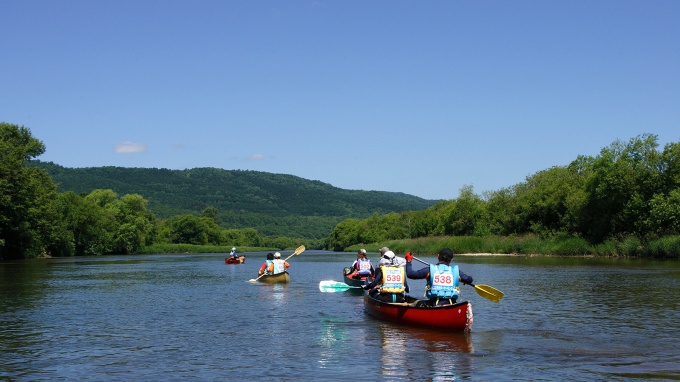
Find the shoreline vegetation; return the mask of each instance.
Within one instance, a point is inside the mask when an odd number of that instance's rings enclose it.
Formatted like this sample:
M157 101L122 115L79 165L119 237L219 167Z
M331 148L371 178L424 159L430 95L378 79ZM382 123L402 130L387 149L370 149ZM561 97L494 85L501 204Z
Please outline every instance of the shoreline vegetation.
M494 236L484 237L437 237L396 240L377 243L354 245L344 249L343 253L351 253L363 248L370 252L378 252L379 248L386 246L396 253L402 255L409 251L416 255L432 255L443 247L450 247L457 256L535 256L558 257L616 257L670 259L680 259L680 236L669 236L645 243L634 237L629 237L618 240L610 240L600 244L590 244L586 239L569 237L542 238L532 235L507 237ZM171 253L229 253L232 246L177 244L157 244L141 248L136 254ZM279 248L257 247L238 247L238 253L282 250ZM308 249L322 249L309 246ZM284 250L295 249L291 247Z
M486 236L482 237L470 236L432 237L390 241L376 245L358 245L347 248L348 251L357 251L361 248L371 251L376 251L383 246L387 246L396 253L401 254L409 251L417 255L432 254L437 253L443 247L451 248L457 256L542 256L565 257L620 257L639 258L680 259L680 236L668 236L645 243L633 236L623 238L619 240L608 240L600 244L592 244L582 238L566 236L546 238L541 238L535 235L507 236Z
M556 166L529 176L526 181L500 190L476 194L471 184L464 186L456 199L437 201L425 209L409 208L404 197L414 202L417 198L398 193L350 192L323 185L330 192L319 194L320 182L309 182L297 177L255 172L226 172L215 169L196 169L182 175L181 187L175 183L179 174L157 169L133 173L110 167L98 169L113 183L83 174L72 175L76 182L104 189L58 191L58 185L47 170L28 164L46 151L45 146L24 127L0 122L0 189L0 260L33 258L161 253L227 253L233 245L241 252L289 250L302 244L311 249L350 253L362 248L374 252L385 245L399 255L409 251L422 256L435 253L444 246L450 248L457 254L680 259L680 143L668 143L660 151L657 136L645 133L626 142L618 140L595 156L581 156L566 166ZM163 194L189 203L172 214L158 215L152 209L161 199L147 199L125 181L169 186ZM210 200L231 200L233 195L239 195L240 203L211 205ZM239 183L232 178L238 175L245 178ZM220 195L217 199L206 198L205 195Z
M170 253L174 254L201 253L223 253L228 255L231 251L232 246L216 245L205 245L183 244L154 244L142 248L134 254L147 254ZM237 254L242 254L248 252L271 251L278 251L281 249L266 247L237 247Z

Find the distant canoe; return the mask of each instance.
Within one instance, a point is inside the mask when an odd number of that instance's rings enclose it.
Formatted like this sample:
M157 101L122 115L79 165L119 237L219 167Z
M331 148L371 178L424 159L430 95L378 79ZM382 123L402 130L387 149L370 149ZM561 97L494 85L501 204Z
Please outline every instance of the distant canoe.
M225 258L225 264L241 264L245 262L245 257L244 255L240 255L237 259L229 257Z
M343 275L344 283L350 286L362 286L365 284L366 280L367 277L365 276L361 278L354 278L352 277L354 273L348 275L343 272Z
M473 319L471 303L467 301L454 304L434 307L415 306L419 300L406 295L406 302L402 303L388 303L373 298L366 293L364 296L364 306L366 313L377 318L406 325L431 328L449 332L470 332L472 327Z
M260 277L256 280L264 283L277 284L289 283L290 279L290 277L287 271L284 271L284 272L276 274L270 275L264 275Z

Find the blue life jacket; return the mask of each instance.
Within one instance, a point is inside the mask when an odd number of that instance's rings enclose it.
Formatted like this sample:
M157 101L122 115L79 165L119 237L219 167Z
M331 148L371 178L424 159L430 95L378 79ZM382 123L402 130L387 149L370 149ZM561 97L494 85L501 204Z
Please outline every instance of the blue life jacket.
M452 267L444 264L430 264L430 273L427 282L427 287L426 296L429 298L439 298L448 299L452 298L457 299L460 294L459 285L459 271L457 265Z
M267 274L271 274L273 273L269 271L269 268L273 261L274 260L270 260L268 259L264 262L266 262L265 273Z

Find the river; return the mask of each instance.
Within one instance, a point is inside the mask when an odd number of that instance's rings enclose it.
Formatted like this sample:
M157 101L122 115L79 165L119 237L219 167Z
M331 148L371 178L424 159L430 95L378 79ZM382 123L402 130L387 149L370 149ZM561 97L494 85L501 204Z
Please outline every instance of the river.
M87 381L143 380L148 381L235 381L239 380L288 381L298 380L435 381L465 380L478 381L583 381L680 380L680 262L612 259L571 259L536 257L454 257L454 261L479 284L487 284L503 291L506 295L498 304L482 298L470 286L462 286L463 298L472 302L474 321L471 334L452 334L395 325L374 319L364 313L362 297L351 292L321 293L318 287L320 280L342 281L341 271L355 259L354 255L309 250L289 260L291 280L289 285L271 285L251 282L264 259L264 253L246 253L246 263L226 266L223 254L169 254L32 260L0 263L0 381L82 380ZM424 280L411 280L412 296L423 296ZM425 261L434 261L434 257L418 256ZM378 255L369 253L369 258L375 262Z

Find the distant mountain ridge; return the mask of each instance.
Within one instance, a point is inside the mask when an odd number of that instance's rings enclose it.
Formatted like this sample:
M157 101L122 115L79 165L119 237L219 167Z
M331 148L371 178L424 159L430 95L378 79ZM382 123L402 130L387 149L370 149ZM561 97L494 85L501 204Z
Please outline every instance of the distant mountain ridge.
M34 160L29 165L45 169L57 184L59 192L70 191L78 193L88 193L95 189L111 189L120 196L127 194L139 194L149 201L148 209L161 219L181 214L197 214L209 206L217 208L222 226L226 228L253 228L268 236L280 236L314 238L326 237L337 223L348 218L365 218L375 213L380 214L426 209L437 202L402 193L377 191L344 190L319 181L314 181L290 175L244 170L228 170L213 168L198 168L183 170L175 170L152 168L97 167L79 168L67 168L53 163Z

